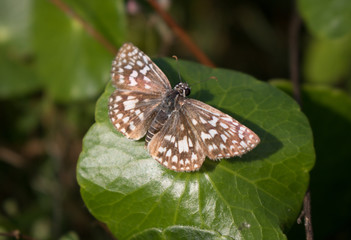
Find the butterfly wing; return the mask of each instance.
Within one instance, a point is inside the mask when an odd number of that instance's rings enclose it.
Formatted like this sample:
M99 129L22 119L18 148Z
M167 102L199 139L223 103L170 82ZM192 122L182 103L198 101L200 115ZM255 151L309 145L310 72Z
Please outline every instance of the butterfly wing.
M202 147L198 139L188 123L185 116L179 111L174 111L169 118L161 130L156 134L152 138L148 145L148 149L151 156L160 163L171 170L178 171L194 171L199 169L205 159L205 156L202 150Z
M193 99L184 99L182 110L183 114L186 116L191 129L199 140L206 156L213 160L224 158L229 158L235 156L240 156L256 147L260 140L258 136L254 132L231 117L215 108L200 101Z
M122 91L117 89L109 98L109 117L114 127L120 132L128 138L135 140L142 138L146 133L151 123L157 112L158 107L161 102L159 95L151 94L144 93L135 91Z
M153 63L151 59L139 49L130 43L125 43L120 49L115 59L112 64L112 70L111 72L113 85L118 89L137 91L149 93L153 92L160 95L165 92L172 89L168 79L163 72L159 69L157 65Z
M117 88L110 97L109 102L109 117L115 128L127 137L131 139L137 140L144 136L153 119L157 112L157 108L162 101L165 93L171 89L170 83L162 71L140 50L130 43L125 43L120 49L112 65L112 83Z

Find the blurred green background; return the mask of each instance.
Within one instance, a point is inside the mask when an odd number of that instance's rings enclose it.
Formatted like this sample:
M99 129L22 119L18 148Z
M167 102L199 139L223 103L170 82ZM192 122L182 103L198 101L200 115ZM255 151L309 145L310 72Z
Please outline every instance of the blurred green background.
M95 103L109 79L111 63L115 52L126 41L132 42L150 56L168 56L177 55L180 59L196 60L189 50L146 1L131 0L127 1L115 0L96 1L92 0L0 0L0 165L0 234L13 235L14 229L35 239L113 239L106 227L94 219L85 208L80 196L75 174L76 164L81 148L82 138L94 121ZM289 38L290 24L296 4L298 13L302 18L298 50L300 63L303 102L302 109L309 119L314 132L317 163L311 174L312 214L316 239L350 239L351 207L351 182L349 176L351 153L351 0L304 0L296 1L252 0L207 0L179 1L161 0L160 4L190 36L199 48L219 67L241 71L267 82L291 94L291 84L283 79L289 79ZM304 227L296 224L288 233L288 239L304 239ZM99 37L104 39L106 43L99 42ZM9 239L0 235L0 239Z

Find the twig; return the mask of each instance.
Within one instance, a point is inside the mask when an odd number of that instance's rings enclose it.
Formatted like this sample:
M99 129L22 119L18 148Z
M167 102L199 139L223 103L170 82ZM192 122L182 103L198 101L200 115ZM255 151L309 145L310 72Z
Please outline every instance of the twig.
M85 21L75 12L66 4L63 1L59 0L52 0L50 1L69 16L71 17L81 24L84 29L94 38L99 42L110 52L114 55L117 51L116 47L110 43L107 39L96 30L94 29L92 25Z
M178 25L167 12L163 10L157 2L156 0L148 0L149 3L154 9L174 32L179 38L194 55L198 60L200 62L203 64L211 67L215 67L214 63L203 53L185 32L183 29L178 26Z
M291 19L290 26L289 38L290 68L290 76L293 86L293 93L295 100L299 103L300 107L302 105L300 84L299 79L299 36L301 24L301 19L298 14L295 6L294 11ZM303 209L298 219L297 220L298 224L302 223L302 217L304 220L305 232L307 240L313 240L313 233L311 211L311 196L309 187L306 193L305 193L303 205Z
M306 238L308 240L313 240L313 230L312 226L311 209L311 202L310 189L308 189L305 195L304 200L303 210L301 211L300 215L297 220L297 223L300 224L302 223L302 217L304 221L304 222Z

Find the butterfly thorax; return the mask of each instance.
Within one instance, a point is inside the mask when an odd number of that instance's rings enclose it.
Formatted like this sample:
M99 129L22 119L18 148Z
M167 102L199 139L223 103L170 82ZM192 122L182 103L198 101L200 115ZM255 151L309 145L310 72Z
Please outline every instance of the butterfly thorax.
M174 88L166 93L161 104L158 107L157 113L147 132L145 140L146 144L147 145L155 134L159 132L174 111L178 111L181 106L179 103L181 102L182 98L184 98L189 95L191 90L188 84L182 82L177 84Z

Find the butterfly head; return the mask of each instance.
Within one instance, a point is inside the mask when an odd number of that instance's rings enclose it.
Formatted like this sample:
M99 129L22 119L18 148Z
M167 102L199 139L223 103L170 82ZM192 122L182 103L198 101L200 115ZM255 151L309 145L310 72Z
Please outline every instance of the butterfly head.
M190 86L186 83L182 82L178 83L174 88L174 90L176 90L181 96L185 97L189 95L191 91L191 90Z

